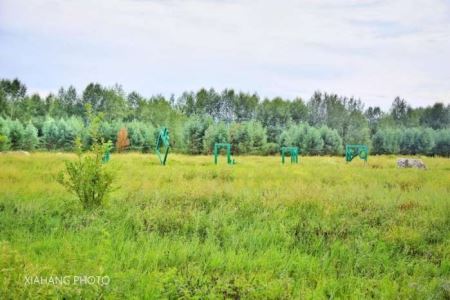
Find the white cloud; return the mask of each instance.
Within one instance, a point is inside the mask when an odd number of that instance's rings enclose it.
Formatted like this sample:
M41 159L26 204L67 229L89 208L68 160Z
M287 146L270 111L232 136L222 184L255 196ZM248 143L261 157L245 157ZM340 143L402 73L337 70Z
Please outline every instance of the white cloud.
M449 103L450 96L450 4L443 0L352 1L313 0L293 1L232 1L195 0L123 1L57 1L2 0L0 6L0 76L18 76L34 89L47 90L74 83L79 89L92 80L107 84L122 83L127 90L135 89L146 95L157 93L169 94L206 87L224 88L229 87L257 93L263 96L303 97L307 100L316 89L360 98L369 105L380 105L387 108L395 96L400 95L414 105L427 105L439 100Z

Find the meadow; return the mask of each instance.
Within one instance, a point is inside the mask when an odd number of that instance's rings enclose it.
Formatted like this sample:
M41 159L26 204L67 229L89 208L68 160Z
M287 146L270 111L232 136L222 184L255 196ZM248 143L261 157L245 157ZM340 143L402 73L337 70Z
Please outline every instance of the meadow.
M347 165L343 157L300 157L299 165L281 164L280 157L237 156L237 165L228 166L222 156L219 165L213 165L211 156L191 156L170 154L167 166L160 166L156 156L135 153L113 154L108 165L116 176L115 189L103 207L92 211L83 210L78 200L55 181L55 175L64 168L64 161L75 158L75 154L59 153L33 153L29 156L16 153L0 154L0 298L104 298L109 299L152 298L309 299L450 299L450 159L422 157L429 170L397 169L395 156L370 156L367 166L359 158ZM106 284L52 284L30 283L24 278L31 276L42 278L67 275L106 276L111 280Z

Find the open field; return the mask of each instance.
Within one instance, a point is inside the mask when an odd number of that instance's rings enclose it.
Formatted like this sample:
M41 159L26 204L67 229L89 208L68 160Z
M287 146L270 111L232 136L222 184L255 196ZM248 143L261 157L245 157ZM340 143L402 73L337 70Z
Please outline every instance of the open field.
M227 166L223 156L218 167L213 165L211 156L170 155L168 166L161 167L154 155L132 154L113 154L109 166L117 175L116 188L104 208L91 212L85 212L75 197L64 190L53 178L63 167L64 160L74 158L72 154L36 153L29 156L17 154L0 154L0 298L41 297L50 296L67 297L141 298L144 294L149 298L343 298L448 299L450 295L450 159L422 157L429 170L396 169L394 156L370 157L368 166L358 159L347 165L342 157L300 157L300 165L281 165L279 157L236 157L237 165ZM25 277L45 277L66 275L109 276L110 284L28 284Z

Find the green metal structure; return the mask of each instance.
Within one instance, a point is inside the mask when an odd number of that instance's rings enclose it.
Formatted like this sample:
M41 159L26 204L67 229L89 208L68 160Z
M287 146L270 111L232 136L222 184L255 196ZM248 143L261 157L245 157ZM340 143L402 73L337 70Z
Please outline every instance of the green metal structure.
M105 151L102 157L102 162L105 163L109 162L110 158L111 144L111 142L108 142L106 146Z
M231 165L234 164L235 164L235 160L231 158L231 144L223 143L215 143L214 148L214 153L213 151L214 157L214 162L216 165L218 161L218 157L220 150L221 149L225 148L227 152L227 163Z
M290 155L291 160L291 164L294 163L298 163L298 158L299 148L297 147L282 147L281 150L282 164L286 163L285 162L285 157L286 153L289 153Z
M351 162L353 159L354 158L358 156L363 160L366 162L367 162L368 158L368 149L367 145L346 145L346 150L345 154L346 162Z
M161 129L156 142L156 153L160 161L161 165L166 165L168 154L170 147L170 141L169 132L168 128L165 127L161 128Z

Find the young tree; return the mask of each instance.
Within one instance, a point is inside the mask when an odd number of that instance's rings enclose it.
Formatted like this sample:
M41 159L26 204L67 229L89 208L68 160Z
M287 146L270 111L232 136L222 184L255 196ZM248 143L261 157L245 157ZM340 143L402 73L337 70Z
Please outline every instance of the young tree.
M78 158L76 161L66 161L66 170L58 173L57 181L62 185L70 192L76 195L80 201L84 209L93 209L102 205L108 193L112 191L113 175L102 162L102 158L106 150L110 147L110 143L104 143L100 137L98 129L102 116L93 114L91 107L87 104L86 115L89 123L89 134L92 139L91 153L87 155L83 155L82 150L82 146L80 138L76 138L76 147Z
M301 153L314 155L321 154L323 150L324 142L321 137L320 131L317 129L306 124L302 124L298 125L292 126L283 132L281 136L281 146L296 146L300 148Z
M419 134L417 138L417 144L418 152L426 155L431 154L431 152L433 148L435 143L434 138L434 133L432 129L427 128L425 129L421 129Z
M406 129L402 131L402 133L400 143L400 153L405 154L410 154L414 155L419 153L418 141L420 133L419 129L415 128L406 128Z
M321 137L323 141L323 149L322 153L324 154L333 155L337 155L342 154L343 150L342 143L342 139L339 135L337 131L335 129L331 129L325 126L323 126L319 129L320 131Z
M391 115L395 122L400 125L405 125L407 121L408 115L408 110L409 106L407 102L399 97L396 97L393 102L392 104L391 111Z
M17 79L10 80L4 79L0 80L0 89L2 92L0 93L3 99L2 102L4 102L5 106L3 109L4 110L4 114L9 116L13 120L18 117L17 112L18 105L21 100L26 96L27 87L23 84Z
M220 123L216 123L209 126L205 133L204 140L204 152L207 153L212 153L213 148L215 143L227 143L229 142L229 138L228 129L225 123L221 122Z
M203 149L205 133L212 121L209 118L205 117L194 116L194 117L189 118L185 125L183 129L186 151L190 154L199 154L203 152Z
M250 151L255 154L257 153L261 153L263 150L267 142L267 135L266 130L259 121L251 121L246 124L246 126L247 126L251 142L251 147Z
M443 130L436 131L435 134L435 144L433 150L433 154L448 157L450 157L450 129L441 129Z
M25 150L31 151L37 148L39 142L37 129L32 125L34 124L29 123L25 128L24 132L22 145L22 149Z
M10 148L9 133L9 122L5 119L1 117L0 118L0 151L5 151L9 149Z
M370 130L370 135L372 136L377 132L379 125L380 121L383 117L383 113L380 107L369 107L366 111L364 115L368 121L369 128Z
M432 107L428 107L424 109L424 111L420 120L421 125L435 129L439 129L446 128L450 125L450 105L445 107L443 103L435 103Z
M122 152L128 147L130 143L128 137L128 132L126 128L121 128L118 133L117 135L116 148L118 152Z
M378 131L372 138L372 153L377 154L396 154L400 151L401 133L398 129L387 128L386 129L382 129Z
M24 135L25 131L23 125L17 120L11 121L10 119L9 124L9 140L11 145L11 149L14 150L18 150L22 149L22 147L24 140Z
M301 98L297 98L290 102L290 113L292 121L296 124L297 124L308 121L308 109L304 102Z
M134 150L141 151L145 153L150 151L150 149L154 147L156 142L156 135L157 133L152 125L146 124L142 122L138 121L132 121L126 125L128 136L129 142L129 149Z
M235 154L242 153L246 153L250 152L251 147L252 143L250 135L248 128L245 123L234 123L230 126L229 133L229 141L234 147L234 152Z

